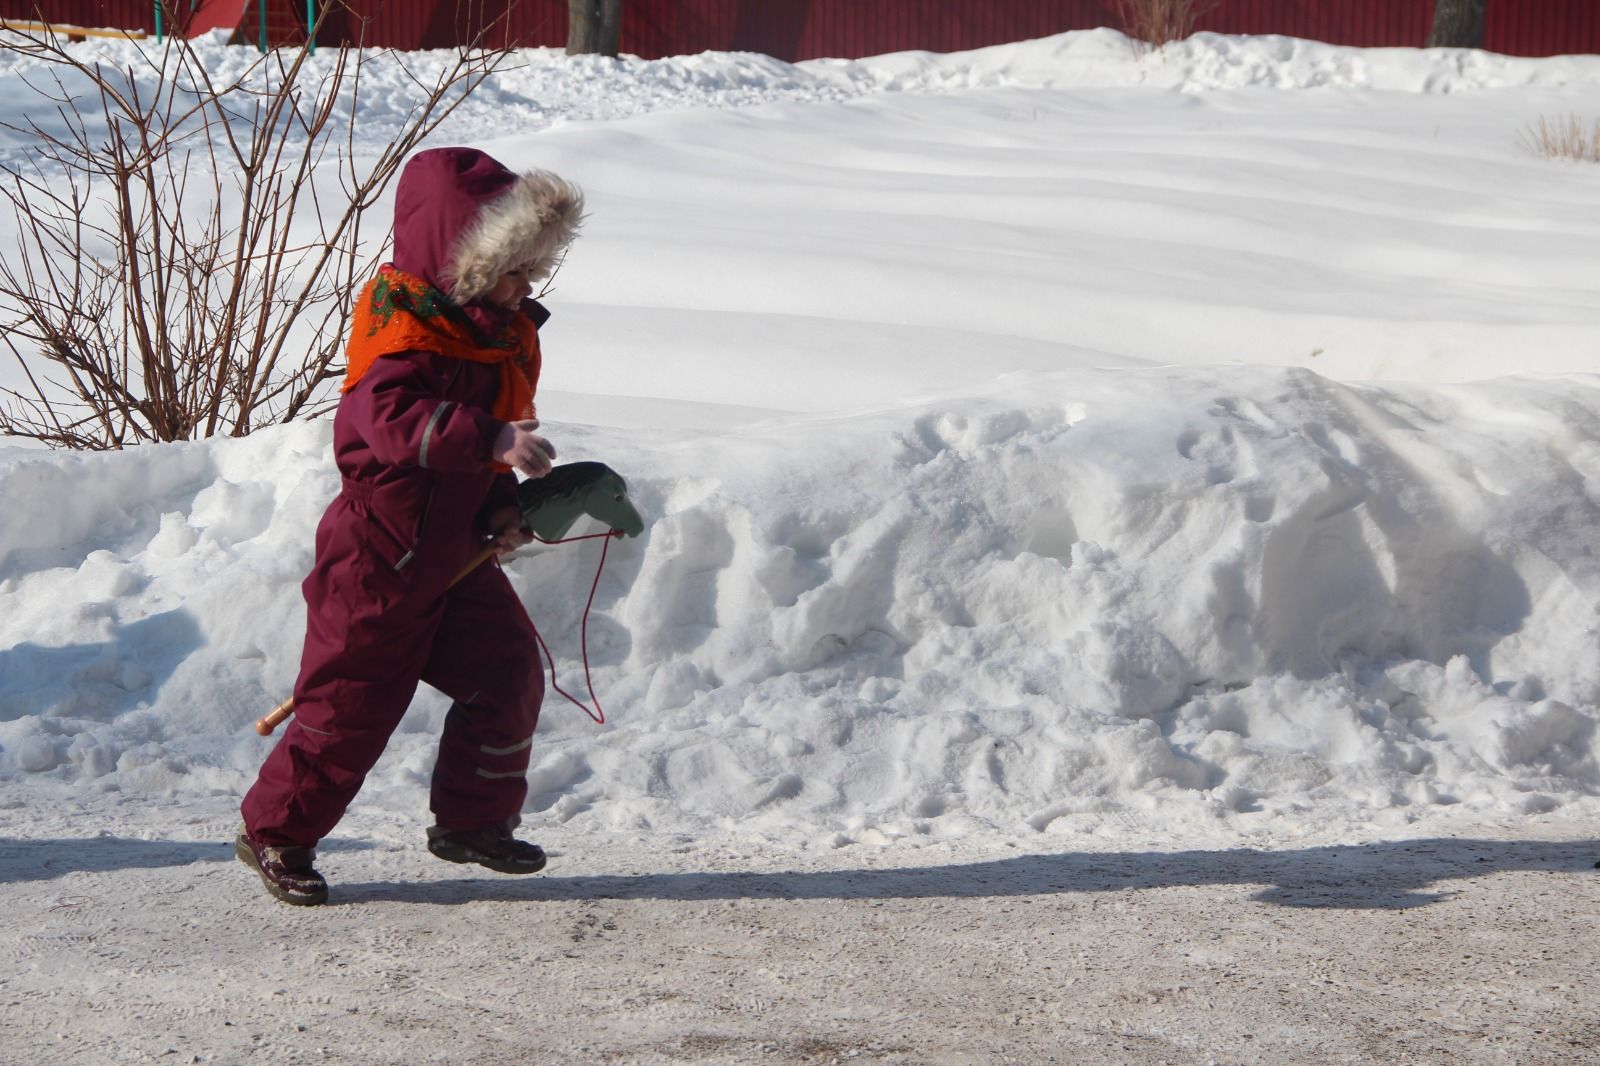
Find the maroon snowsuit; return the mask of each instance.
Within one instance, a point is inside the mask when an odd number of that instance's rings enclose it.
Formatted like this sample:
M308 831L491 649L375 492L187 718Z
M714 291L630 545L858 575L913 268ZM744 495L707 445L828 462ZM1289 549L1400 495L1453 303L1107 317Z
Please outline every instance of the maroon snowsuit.
M246 828L257 841L272 846L312 846L338 823L405 713L420 679L451 698L431 786L431 808L440 827L464 831L505 823L518 816L527 791L525 776L544 687L533 627L501 568L490 561L451 584L485 542L487 516L515 501L515 479L489 467L491 447L503 423L492 416L500 372L490 365L419 351L381 357L340 400L334 423L334 451L343 486L317 527L315 566L303 585L309 617L300 672L294 687L295 714L241 805ZM394 266L440 287L460 230L471 222L473 201L451 174L408 169L397 192ZM541 325L547 313L531 300L518 312L468 303L469 318L490 331L510 313L524 313Z

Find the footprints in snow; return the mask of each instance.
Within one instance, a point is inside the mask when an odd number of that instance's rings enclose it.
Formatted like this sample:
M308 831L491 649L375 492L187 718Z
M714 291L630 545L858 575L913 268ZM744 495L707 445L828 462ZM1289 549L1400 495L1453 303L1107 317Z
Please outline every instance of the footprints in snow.
M915 448L914 461L928 462L950 452L968 461L976 458L981 451L1026 437L1041 437L1047 439L1071 428L1086 418L1089 410L1082 404L1071 403L1059 406L1027 410L1011 408L974 413L945 411L924 415L913 424L913 435L904 443Z
M1288 432L1250 399L1223 397L1214 401L1209 413L1215 421L1215 428L1202 431L1190 428L1180 434L1176 443L1177 452L1184 459L1204 465L1207 483L1214 485L1228 484L1241 477L1255 477L1259 470L1251 437L1282 438Z
M1249 398L1223 397L1216 400L1208 412L1216 422L1208 429L1187 428L1178 435L1174 447L1181 458L1204 466L1206 483L1217 486L1258 478L1263 469L1257 453L1262 443L1298 437L1315 445L1322 454L1317 464L1327 480L1326 489L1316 495L1308 516L1314 521L1325 520L1361 504L1367 496L1360 444L1347 432L1312 421L1291 429L1278 422ZM1244 493L1242 504L1245 519L1254 523L1266 523L1274 517L1280 502L1264 484Z

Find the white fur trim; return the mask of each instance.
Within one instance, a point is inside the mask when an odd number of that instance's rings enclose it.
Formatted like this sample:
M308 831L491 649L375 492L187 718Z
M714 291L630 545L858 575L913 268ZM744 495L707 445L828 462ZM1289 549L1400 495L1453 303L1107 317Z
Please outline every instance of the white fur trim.
M502 275L523 265L531 265L530 280L536 283L551 275L563 251L576 236L583 220L583 194L575 185L551 173L537 170L521 174L515 184L481 209L475 222L459 237L452 260L449 295L462 305L492 290Z

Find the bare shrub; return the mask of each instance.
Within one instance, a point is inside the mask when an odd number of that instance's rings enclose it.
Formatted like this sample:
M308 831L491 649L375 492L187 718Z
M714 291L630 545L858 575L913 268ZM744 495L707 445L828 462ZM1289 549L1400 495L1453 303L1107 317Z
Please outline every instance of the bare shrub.
M51 104L0 127L20 135L29 150L0 157L0 199L15 217L19 247L0 257L0 341L20 363L25 386L0 389L0 433L70 448L109 449L133 443L245 434L261 425L315 414L328 406L354 294L373 268L384 236L363 232L364 212L387 188L405 160L471 90L503 64L509 50L463 47L437 77L424 76L400 53L343 48L277 50L259 56L239 73L215 79L190 41L176 38L127 53L139 57L124 67L47 32L0 35L0 47L28 59L30 86ZM426 89L422 102L394 121L392 138L372 155L358 158L353 137L366 64L381 60L389 77L397 66Z
M1534 124L1522 131L1521 140L1531 150L1548 158L1592 162L1600 162L1600 117L1586 122L1574 114L1563 119L1555 120L1542 117Z
M1167 43L1184 39L1193 34L1200 19L1216 7L1219 0L1115 0L1114 8L1124 32L1130 37L1143 42L1157 50L1163 50Z

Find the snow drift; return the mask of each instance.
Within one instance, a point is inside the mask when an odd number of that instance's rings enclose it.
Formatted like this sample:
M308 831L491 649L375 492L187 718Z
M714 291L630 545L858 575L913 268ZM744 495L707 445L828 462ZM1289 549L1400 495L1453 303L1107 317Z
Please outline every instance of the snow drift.
M590 665L611 723L600 729L552 694L535 748L527 817L598 830L734 831L813 844L1152 828L1290 837L1313 828L1592 810L1600 787L1599 377L1588 373L1599 312L1593 172L1531 157L1513 139L1517 122L1574 105L1600 81L1600 61L1330 48L1302 41L1202 37L1136 62L1121 36L1098 31L966 54L787 65L748 55L601 63L536 53L467 102L441 135L573 176L589 192L594 224L558 280L541 410L564 459L602 459L626 475L649 529L612 547L589 628ZM314 524L338 486L324 421L223 440L90 456L0 450L0 779L29 794L120 791L147 798L242 794L268 746L248 729L293 683ZM582 691L578 626L599 554L592 542L527 551L507 565L570 690ZM421 809L443 699L424 691L357 802L371 809ZM401 80L372 93L362 135L377 138L406 88Z
M568 443L623 470L650 525L644 537L613 546L591 623L590 660L612 723L602 730L552 696L531 774L530 812L609 827L698 832L713 826L829 840L1098 826L1104 818L1367 818L1461 803L1495 813L1546 811L1594 792L1600 668L1592 651L1600 586L1592 540L1600 475L1600 379L1512 380L1449 388L1368 388L1339 384L1301 369L1014 374L978 394L848 417L790 421L716 440L669 441L576 426L553 427ZM321 505L338 489L324 424L306 424L232 441L75 458L10 452L0 470L5 499L0 768L104 788L242 790L268 744L248 724L291 685L302 627L298 590ZM559 679L578 691L577 626L599 550L591 543L543 548L509 564L521 595L556 650ZM443 699L421 698L363 796L366 803L414 802L426 777Z

